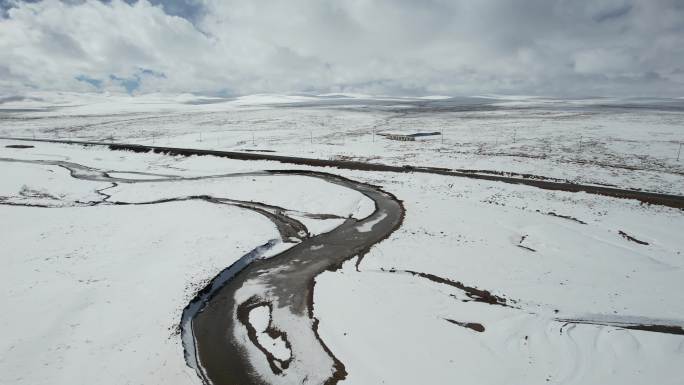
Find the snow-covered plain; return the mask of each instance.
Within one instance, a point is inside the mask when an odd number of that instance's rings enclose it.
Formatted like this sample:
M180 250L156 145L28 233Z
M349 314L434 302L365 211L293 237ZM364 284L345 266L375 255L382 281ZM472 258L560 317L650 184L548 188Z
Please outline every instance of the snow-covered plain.
M564 100L546 98L485 96L468 98L374 98L362 95L332 95L310 96L260 95L230 99L211 98L188 95L149 95L133 97L112 95L55 93L35 93L0 102L0 136L13 136L90 140L101 140L182 147L233 150L270 150L280 154L324 158L358 159L387 163L536 174L578 182L604 184L677 194L684 191L684 154L677 160L680 144L684 142L684 99L615 99L603 98ZM400 142L383 138L380 133L442 132L442 136L425 137L415 142Z
M0 371L0 384L163 383L176 384L199 383L199 378L185 364L178 328L182 311L196 292L223 269L254 248L280 236L273 224L262 216L248 210L196 200L137 205L91 205L106 199L97 190L106 195L109 202L141 203L164 199L204 194L224 198L249 200L255 196L304 216L309 212L342 216L367 215L373 210L373 202L354 191L299 175L290 178L240 175L226 178L159 182L139 183L117 183L72 179L67 169L54 165L0 161L3 178L0 182L0 227L2 254L0 274L1 302L3 308ZM14 149L4 147L11 142L1 141L0 157L18 160L68 160L104 170L127 170L111 176L142 175L137 173L175 173L179 176L193 177L202 172L190 173L153 164L160 161L174 162L173 158L154 155L138 155L52 144L40 144L34 149ZM328 231L342 220L305 218L311 234ZM298 186L310 189L308 195L294 189ZM216 172L237 171L229 166Z
M194 372L185 366L177 332L180 313L199 285L265 239L278 237L269 222L257 215L229 207L217 209L208 203L196 202L143 206L54 208L2 207L2 268L0 272L3 304L0 373L0 384L54 384L197 383Z
M367 172L295 166L300 169L330 172L379 186L401 199L407 211L403 225L387 239L372 248L356 268L354 260L315 279L314 310L322 340L345 366L348 384L462 383L467 384L681 384L684 379L684 336L623 329L605 324L636 323L684 326L684 252L683 211L581 193L551 192L529 187L435 175ZM273 224L253 212L196 201L137 206L87 206L82 203L102 198L95 190L110 187L109 183L71 179L67 171L57 166L1 162L0 192L6 204L35 202L55 208L1 206L1 303L6 310L0 318L0 383L43 384L200 383L193 371L185 367L180 339L175 333L183 307L200 286L249 250L279 236ZM682 194L684 164L676 161L683 112L675 100L638 110L603 106L624 101L560 101L531 99L483 99L460 112L449 108L415 111L417 100L392 99L376 100L342 97L255 97L232 100L198 100L192 96L132 98L39 95L34 99L3 103L2 108L15 111L0 115L0 135L105 140L113 134L115 141L238 150L255 149L312 157L365 159L386 163L505 171ZM353 192L299 176L247 176L226 179L122 184L103 190L114 201L138 202L176 196L209 194L276 205L298 212L363 217L373 209ZM28 149L5 148L19 142L0 140L0 158L66 160L112 172L113 176L140 180L144 173L185 177L296 168L282 163L116 152L101 148L39 143ZM489 290L508 300L512 308L473 302L463 291L428 276ZM444 131L444 136L412 142L395 142L373 135L373 131ZM315 233L328 231L340 221L302 220ZM262 307L249 314L259 333L268 325ZM287 355L280 341L261 334L276 354ZM481 332L458 324L479 323L485 330ZM594 321L603 325L568 323L562 320ZM630 241L621 232L647 244ZM69 107L54 107L60 99ZM579 152L579 135L586 141Z
M378 175L374 181L403 199L407 211L403 226L388 239L370 251L356 272L353 260L338 271L319 275L315 292L316 314L321 320L321 335L349 370L348 384L388 383L397 384L427 383L522 384L550 383L559 384L680 384L684 378L684 370L676 363L684 360L684 336L625 330L610 326L567 324L560 319L578 319L614 322L684 325L683 277L684 243L680 234L684 226L684 215L678 210L643 206L635 202L572 193L556 192L435 176ZM425 273L485 289L513 301L518 309L473 302L458 289L408 273ZM454 324L446 320L482 324L486 330L481 333ZM650 244L641 246L618 235L620 230ZM576 217L586 224L547 213Z

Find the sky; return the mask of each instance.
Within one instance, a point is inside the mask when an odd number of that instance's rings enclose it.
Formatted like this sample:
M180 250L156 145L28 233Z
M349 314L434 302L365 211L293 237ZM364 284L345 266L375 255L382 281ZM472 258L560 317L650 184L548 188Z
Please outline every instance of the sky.
M34 91L121 92L140 94L155 92L228 96L263 93L359 93L377 95L463 95L506 94L552 96L684 96L684 0L337 0L107 0L32 1L0 0L0 95L14 95Z

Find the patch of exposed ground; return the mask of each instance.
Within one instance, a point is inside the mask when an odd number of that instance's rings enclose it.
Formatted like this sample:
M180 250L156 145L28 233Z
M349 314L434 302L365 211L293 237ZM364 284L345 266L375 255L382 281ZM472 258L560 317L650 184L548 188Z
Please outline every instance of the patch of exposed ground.
M624 238L632 242L634 242L641 245L649 245L649 243L641 240L637 239L621 230L619 230L618 233Z
M476 331L481 333L485 331L485 327L481 324L480 323L466 322L462 322L451 319L449 319L445 318L446 321L456 325Z

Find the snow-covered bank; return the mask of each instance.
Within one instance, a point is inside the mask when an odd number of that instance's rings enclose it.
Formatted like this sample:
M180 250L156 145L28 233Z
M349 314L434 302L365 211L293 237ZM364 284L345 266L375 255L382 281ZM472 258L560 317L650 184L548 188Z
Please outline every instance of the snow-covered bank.
M138 205L134 204L183 197L193 194L235 199L258 196L291 207L312 226L311 234L326 231L339 224L342 219L307 217L308 213L334 213L341 217L365 215L374 208L365 196L305 176L292 176L289 181L274 175L275 183L267 180L265 175L225 177L234 181L230 184L216 184L217 178L155 182L163 176L154 174L149 182L137 178L144 172L164 171L166 176L173 170L147 162L160 158L139 154L120 154L113 159L95 159L112 153L72 146L45 145L36 150L5 148L3 143L1 157L20 161L0 161L0 168L10 177L0 180L0 210L3 251L1 261L0 286L5 294L0 298L3 308L11 309L0 318L3 327L0 364L1 382L21 384L126 383L200 383L194 371L186 367L178 327L182 310L200 289L225 268L249 251L269 240L282 237L270 221L256 212L201 200L170 201ZM67 160L86 163L90 158L96 163L122 162L131 168L111 175L115 177L136 176L128 183L72 179L67 168L58 165L20 162L37 158ZM296 186L312 190L308 195L296 190ZM280 244L269 256L290 246ZM150 188L137 188L150 183ZM102 174L93 170L93 176Z
M0 184L0 202L7 203L59 206L74 205L78 201L87 202L93 200L97 200L101 198L95 190L108 187L108 183L97 183L70 178L68 170L58 166L21 163L12 163L4 162L2 178Z
M245 253L264 241L279 236L271 223L257 214L231 207L219 207L203 202L176 202L157 205L137 206L111 206L50 209L0 206L2 243L3 247L0 275L3 308L0 371L0 382L8 384L82 384L163 383L174 384L199 383L194 372L185 366L177 329L182 310L202 284Z
M549 192L522 186L512 186L430 175L355 174L355 178L367 178L403 199L407 211L402 227L386 241L371 249L357 269L351 260L341 270L322 274L316 279L315 314L320 320L320 334L350 372L345 384L387 383L398 384L430 383L515 384L546 383L570 384L679 384L684 375L680 362L684 359L684 336L625 329L600 323L651 323L684 326L684 307L681 299L684 262L684 244L680 234L684 224L684 214L679 210L640 205L636 202L575 193ZM464 291L447 284L451 281L489 291L508 300L512 308L474 302ZM482 324L483 333L458 325L451 321ZM600 325L567 322L567 320L593 320ZM627 239L619 233L629 234L647 245Z

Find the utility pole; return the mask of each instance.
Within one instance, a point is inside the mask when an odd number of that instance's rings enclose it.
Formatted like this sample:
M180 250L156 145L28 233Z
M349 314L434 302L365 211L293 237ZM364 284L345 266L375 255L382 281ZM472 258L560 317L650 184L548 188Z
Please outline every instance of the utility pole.
M313 144L313 134L311 130L310 133L310 143Z
M677 161L679 161L682 147L683 144L680 141L677 157Z
M516 143L517 129L515 129L514 132L513 139L513 143Z
M582 150L582 135L580 135L579 142L579 152L583 151Z
M253 147L255 144L255 135L253 131L252 133L252 137Z
M445 143L444 142L443 129L442 130L441 128L440 133L441 144Z

